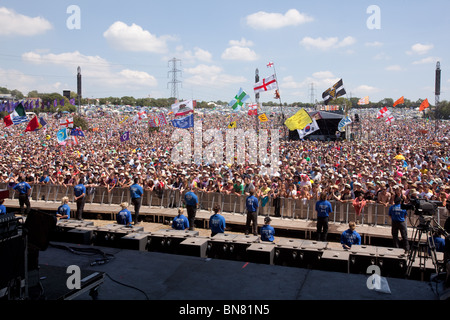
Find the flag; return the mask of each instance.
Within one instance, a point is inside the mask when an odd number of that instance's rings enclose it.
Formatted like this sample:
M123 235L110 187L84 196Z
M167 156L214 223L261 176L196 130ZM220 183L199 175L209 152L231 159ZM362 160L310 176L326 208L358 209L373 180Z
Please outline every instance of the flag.
M339 122L338 126L338 130L341 132L345 130L343 130L348 124L352 123L352 121L350 117L348 116L344 118Z
M429 99L425 99L420 106L419 111L423 111L424 110L430 106L428 100Z
M173 120L171 121L173 126L178 128L187 129L193 127L194 127L194 116L192 113L191 115L178 119Z
M69 102L71 103L69 104L75 105L75 99L73 98L72 99L71 98Z
M168 125L167 120L165 116L164 113L159 113L157 116L159 120L160 126L167 125L167 123Z
M367 96L365 97L360 99L357 104L360 105L368 105L369 103L369 96Z
M140 111L142 112L138 112L133 118L133 122L136 123L140 120L146 119L147 117L146 112L144 111Z
M235 121L231 122L228 126L229 129L232 129L237 128L237 123L238 122Z
M123 133L122 133L120 137L120 141L123 142L130 140L130 133L131 132L127 131Z
M13 112L10 114L4 117L4 122L7 127L13 124L15 125L29 121L26 115L25 110L21 102L20 102L15 108Z
M343 81L341 78L339 81L330 88L323 92L322 97L324 100L325 105L326 105L332 100L346 94L346 92L343 86Z
M265 115L267 114L263 114L258 117L261 123L262 122L267 122L268 120L267 116Z
M121 124L126 121L129 117L130 116L126 116L123 120L118 123Z
M280 94L277 88L275 91L274 99L280 99Z
M269 62L267 65L268 69L269 68L274 66L274 63L273 62Z
M315 119L312 119L312 123L308 124L302 129L297 129L300 139L302 139L306 136L320 129Z
M292 131L295 130L300 130L304 128L309 124L313 122L313 121L310 116L306 110L302 108L301 110L300 110L294 115L286 120L284 124Z
M264 79L261 81L255 84L254 88L254 92L255 94L259 92L266 91L273 89L277 89L278 87L277 82L275 78L275 75L273 75L269 77Z
M239 91L239 92L229 104L230 108L231 106L234 111L239 111L241 108L244 102L250 98L250 97L241 87Z
M73 128L73 118L68 118L66 119L60 119L59 123L61 127L72 128Z
M397 106L397 105L405 103L404 102L404 97L402 96L401 98L396 101L393 105L393 107Z
M386 116L386 118L385 122L391 124L395 121L395 119L392 115L388 114L390 115Z
M194 101L192 100L187 100L182 102L176 103L171 106L172 110L173 111L175 116L181 116L189 114L194 112Z
M249 108L248 113L248 115L257 115L257 106L259 105L255 104L251 104L247 107Z
M60 144L64 142L68 137L67 130L66 128L62 128L64 129L60 129L57 133L57 138L59 144L60 142Z
M38 127L39 129L39 122L37 116L34 116L30 121L27 126L25 130L25 132L31 131L35 131Z
M379 110L377 114L377 119L380 119L391 114L389 110L388 110L386 106L385 107Z
M72 136L76 136L85 137L84 132L79 128L73 128L71 131L70 135Z
M152 127L160 127L160 123L159 118L154 116L150 116L149 120L148 121L149 126Z

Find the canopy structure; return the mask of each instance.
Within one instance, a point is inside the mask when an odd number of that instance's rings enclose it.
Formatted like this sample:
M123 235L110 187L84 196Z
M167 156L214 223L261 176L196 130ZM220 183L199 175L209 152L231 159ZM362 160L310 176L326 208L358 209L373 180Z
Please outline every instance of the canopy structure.
M304 140L316 140L329 141L337 139L336 132L338 131L338 127L339 123L345 116L341 114L331 112L321 111L311 111L313 112L308 112L311 118L315 118L320 129L321 130L316 131L309 135L305 136ZM299 136L297 130L289 131L289 140L299 140ZM341 136L343 135L341 132Z

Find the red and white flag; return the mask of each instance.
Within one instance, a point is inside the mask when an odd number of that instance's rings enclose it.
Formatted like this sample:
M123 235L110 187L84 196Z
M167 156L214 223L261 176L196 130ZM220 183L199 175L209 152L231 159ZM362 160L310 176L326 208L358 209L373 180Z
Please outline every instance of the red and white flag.
M273 62L269 62L267 65L268 68L273 67L274 63L273 65Z
M386 118L385 122L389 124L393 124L391 123L395 121L395 119L392 115L388 115Z
M60 121L59 122L61 127L72 128L73 128L73 118L70 118L66 119L60 119Z
M389 116L391 114L389 110L388 111L387 107L386 107L382 108L382 109L378 111L377 115L377 119L380 119L386 116Z
M257 104L251 104L247 107L249 107L248 114L249 115L257 115Z
M269 77L264 79L261 81L255 84L254 91L256 93L264 91L266 91L274 89L278 89L277 81L275 77L275 75L273 75Z
M145 111L140 111L142 112L138 112L133 118L133 121L136 123L140 120L146 119L147 117L147 116Z

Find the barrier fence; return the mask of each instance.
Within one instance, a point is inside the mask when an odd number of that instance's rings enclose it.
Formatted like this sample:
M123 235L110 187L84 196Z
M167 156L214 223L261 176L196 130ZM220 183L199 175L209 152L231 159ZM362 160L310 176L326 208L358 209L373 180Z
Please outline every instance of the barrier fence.
M338 201L331 201L333 212L329 217L329 222L340 223L347 223L351 221L357 221L361 224L387 226L391 224L391 220L389 216L389 206L368 203L358 217L351 202L342 203ZM245 214L245 197L231 194L213 193L196 191L199 201L199 209L210 211L217 203L221 208L222 212L237 214ZM318 217L315 208L316 200L306 200L286 198L279 198L277 206L280 217L290 219L314 220ZM165 189L160 192L156 191L145 190L142 199L142 208L178 208L184 206L183 196L187 191L181 192L177 189ZM86 204L117 205L123 202L131 203L129 188L114 188L109 193L106 187L86 187ZM68 186L45 184L31 184L32 190L30 199L48 202L60 202L65 195L74 203L74 186ZM259 198L258 215L275 216L276 208L271 197L263 207L263 198ZM448 213L445 207L439 207L434 218L442 226L447 218ZM8 183L0 183L0 189L9 189L9 199L16 199L17 195ZM410 219L406 220L410 227ZM145 211L140 214L145 215Z

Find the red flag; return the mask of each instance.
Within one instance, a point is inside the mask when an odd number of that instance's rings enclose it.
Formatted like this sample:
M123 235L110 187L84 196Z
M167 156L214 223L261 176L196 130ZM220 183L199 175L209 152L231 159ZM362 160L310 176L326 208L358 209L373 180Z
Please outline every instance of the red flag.
M25 132L31 131L35 131L39 126L39 123L37 117L38 116L34 116L30 122L28 124L25 130Z
M3 118L3 119L5 126L5 127L9 127L9 126L13 125L13 120L12 122L11 117L12 116L8 115Z
M425 99L422 103L419 109L419 111L423 111L424 110L430 106L429 103L427 99Z
M397 105L405 103L404 102L404 97L402 96L401 98L396 101L393 105L393 107L397 106Z

